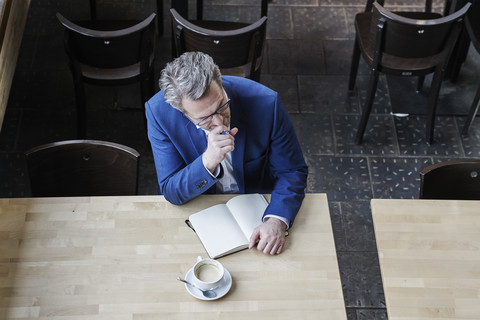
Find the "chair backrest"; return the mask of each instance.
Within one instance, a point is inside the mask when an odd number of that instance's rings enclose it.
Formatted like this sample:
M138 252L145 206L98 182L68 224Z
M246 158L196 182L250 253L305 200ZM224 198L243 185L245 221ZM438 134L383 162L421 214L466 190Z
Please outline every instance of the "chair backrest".
M375 2L373 10L373 17L370 30L377 44L376 51L398 57L405 58L417 58L430 57L438 55L440 61L446 60L454 46L461 28L461 24L464 16L470 5L469 3L459 10L447 16L435 19L422 20L410 18L396 14L384 8Z
M420 199L443 199L466 200L480 200L480 159L461 159L459 160L446 161L433 165L427 167L421 171Z
M113 21L104 20L96 20L84 21L75 23L67 19L59 13L57 13L57 18L64 27L66 33L65 38L65 48L71 60L91 67L102 68L121 68L133 65L138 63L143 64L145 69L151 62L151 57L155 47L155 28L156 14L152 13L149 17L144 20L133 25L131 21L119 21L115 23L116 29L112 31Z
M208 29L197 26L180 16L175 9L171 9L173 29L177 56L189 51L198 51L203 52L211 56L222 71L222 74L228 74L237 75L253 79L258 81L262 60L265 38L267 17L263 17L254 23L242 28L233 30L216 30Z
M119 144L110 142L93 140L70 140L46 144L32 148L25 153L30 181L32 196L90 196L121 195L135 195L137 191L138 169L138 161L140 154L132 148Z

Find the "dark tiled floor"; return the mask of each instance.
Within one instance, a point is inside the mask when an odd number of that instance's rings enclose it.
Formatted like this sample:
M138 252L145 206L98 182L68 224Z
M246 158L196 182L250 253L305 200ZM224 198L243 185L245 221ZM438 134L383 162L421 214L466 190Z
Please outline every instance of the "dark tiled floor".
M361 64L356 91L351 94L346 90L354 32L352 21L355 14L363 9L364 0L274 0L270 2L266 54L266 59L263 67L262 82L280 92L294 122L309 167L308 192L326 192L329 198L348 319L387 319L369 203L370 198L417 198L419 186L419 172L427 165L444 160L467 157L480 157L480 120L474 122L469 138L462 138L459 133L479 79L480 59L472 48L457 82L444 81L440 97L434 145L429 146L424 139L425 117L425 93L417 95L413 92L414 80L403 78L381 77L373 109L362 146L353 143L368 78L366 66ZM88 18L88 9L86 0L53 1L32 0L31 6L7 110L0 137L0 197L21 197L30 196L22 152L31 147L48 142L75 138L75 114L72 82L63 52L61 30L54 16L57 11L72 19ZM88 87L88 138L115 141L135 148L141 153L140 194L156 194L155 170L143 123L143 110L136 98L139 90L135 85L118 88ZM205 1L207 18L226 17L243 21L254 21L259 11L256 0ZM100 17L119 16L143 18L156 9L154 0L98 0ZM166 17L164 25L167 31L158 41L156 74L170 58L170 28ZM420 10L422 1L396 0L387 2L394 9ZM408 113L408 117L394 117L391 112ZM440 12L442 0L436 0L435 9Z

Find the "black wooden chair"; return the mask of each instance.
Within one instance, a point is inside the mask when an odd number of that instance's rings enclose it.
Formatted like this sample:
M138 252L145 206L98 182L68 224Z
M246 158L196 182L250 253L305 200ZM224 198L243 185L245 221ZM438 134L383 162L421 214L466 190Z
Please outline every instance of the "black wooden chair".
M77 112L77 124L78 138L84 138L86 133L86 99L84 83L112 86L139 82L141 89L141 106L154 94L155 32L155 22L156 14L152 13L149 17L140 22L134 21L91 20L73 23L57 12L57 18L64 27L65 33L64 39L66 52L69 58L69 64L73 79L75 91Z
M458 160L447 161L426 167L421 171L420 199L442 199L465 200L480 200L480 159L462 159Z
M229 23L227 30L209 29L198 26L183 18L175 9L171 9L172 23L172 27L174 31L174 39L176 56L180 56L182 53L190 51L199 51L210 55L221 70L222 74L244 77L259 81L260 77L266 30L267 17L263 17L254 23L245 25L238 23L237 29L229 30L233 23Z
M394 13L401 16L424 20L427 19L435 19L443 17L441 14L432 12L432 0L426 0L424 12L402 11L394 11ZM353 90L357 74L360 57L360 50L359 46L355 44L353 51L353 57L351 65L350 75L349 82L349 90ZM363 12L364 17L373 15L372 11L375 0L367 0L364 13ZM420 93L422 89L424 81L424 74L418 78L416 93ZM384 0L375 1L380 5L384 7Z
M428 142L432 144L436 104L445 68L462 26L463 17L471 4L465 5L462 9L450 15L430 20L431 13L425 12L405 12L400 15L389 11L378 4L373 3L373 12L359 13L355 18L356 37L349 82L349 91L354 88L360 52L370 68L370 77L365 104L356 136L356 143L361 144L368 120L376 90L379 74L382 73L400 76L418 76L422 79L426 74L434 73L430 90L427 115L426 136Z
M136 195L138 180L138 161L140 154L132 148L116 143L92 140L70 140L50 143L32 148L25 152L32 196L37 197L53 196L57 197L66 196L93 196Z
M475 0L467 13L465 21L465 26L472 44L476 51L480 54L480 0ZM480 82L473 101L466 121L463 127L462 135L467 136L471 125L477 114L480 106Z

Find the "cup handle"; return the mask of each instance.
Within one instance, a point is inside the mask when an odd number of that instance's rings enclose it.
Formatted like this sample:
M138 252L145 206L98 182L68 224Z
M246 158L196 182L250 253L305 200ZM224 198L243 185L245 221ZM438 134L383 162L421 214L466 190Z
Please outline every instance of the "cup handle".
M201 261L202 260L203 260L202 256L198 256L197 258L197 262Z

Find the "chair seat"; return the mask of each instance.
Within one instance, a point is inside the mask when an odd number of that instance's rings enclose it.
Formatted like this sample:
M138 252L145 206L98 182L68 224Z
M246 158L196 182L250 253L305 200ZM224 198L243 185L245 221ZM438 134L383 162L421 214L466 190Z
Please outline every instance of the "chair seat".
M84 78L92 80L112 81L119 80L117 81L129 80L133 79L139 76L140 72L140 62L135 64L124 68L111 68L109 69L93 67L87 65L81 64L82 74Z
M81 20L79 21L74 21L74 23L82 27L93 30L102 31L110 31L126 29L132 27L141 22L141 20Z
M380 71L399 76L416 76L425 75L433 72L435 67L442 60L442 55L439 54L427 57L407 58L395 56L384 53L380 65ZM357 14L355 21L355 26L362 54L367 64L371 66L373 65L375 44L373 40L375 40L371 35L371 30L372 12L367 12L363 13ZM433 19L441 17L441 15L436 13L416 12L396 12L396 14L407 17L417 19Z
M100 68L87 65L83 64L80 64L83 77L87 80L97 81L118 81L120 82L125 81L129 81L138 77L141 75L141 63L139 62L132 65L126 67L120 68ZM154 62L154 57L152 53L150 60L150 65Z

